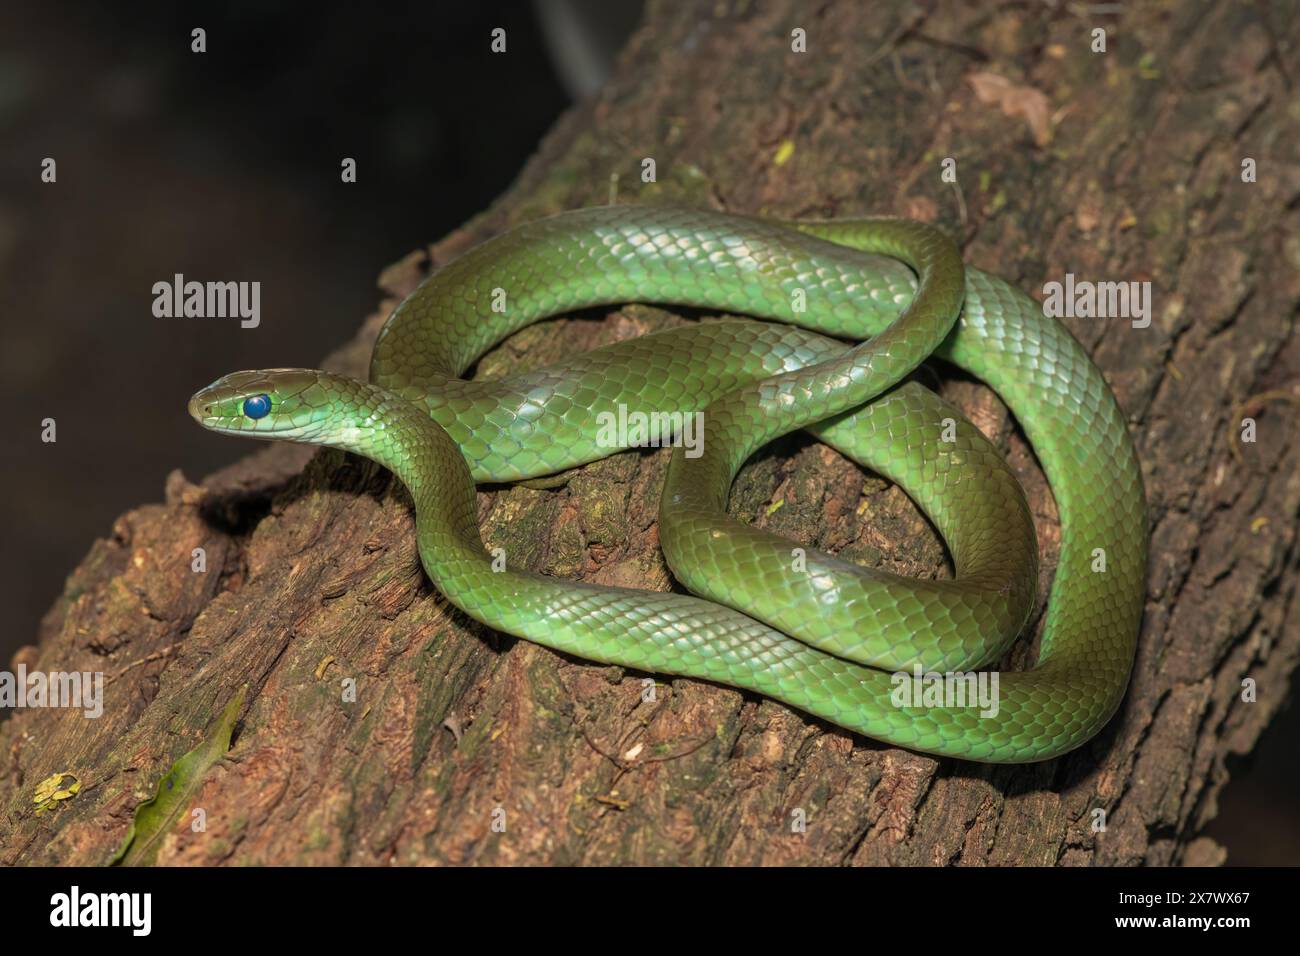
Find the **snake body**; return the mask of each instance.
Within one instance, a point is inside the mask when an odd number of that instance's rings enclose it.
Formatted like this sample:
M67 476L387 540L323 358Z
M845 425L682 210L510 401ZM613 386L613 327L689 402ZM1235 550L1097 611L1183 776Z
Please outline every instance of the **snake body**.
M1144 593L1147 531L1139 465L1120 410L1101 374L1066 329L1001 278L963 267L955 247L929 225L890 219L776 222L677 207L599 207L532 221L480 245L431 275L394 311L375 344L368 383L309 369L234 372L193 396L189 411L206 428L231 434L326 445L365 455L395 472L413 496L421 561L434 585L461 611L493 628L588 659L654 672L701 678L760 693L870 737L926 752L989 762L1039 761L1069 751L1096 735L1121 703L1134 655ZM525 480L574 467L619 451L595 423L620 409L703 415L702 455L674 449L661 505L660 536L669 567L695 596L568 582L492 562L479 536L474 482ZM739 467L762 443L801 427L903 487L945 537L956 569L952 580L917 581L861 567L771 535L725 515L727 492ZM900 672L959 672L990 665L1003 656L1033 610L1038 550L1023 493L994 448L952 408L914 382L898 383L930 354L953 363L993 387L1025 430L1051 486L1061 521L1060 553L1034 668L998 674L997 705L899 697ZM780 321L700 323L625 341L505 380L471 382L459 378L482 354L513 332L548 315L631 301L686 305Z

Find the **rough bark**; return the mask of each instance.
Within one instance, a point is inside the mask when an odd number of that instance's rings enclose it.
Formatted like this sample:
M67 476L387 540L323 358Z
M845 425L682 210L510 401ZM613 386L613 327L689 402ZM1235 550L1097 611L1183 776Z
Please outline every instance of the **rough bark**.
M208 831L181 826L165 843L160 863L601 863L1112 864L1220 862L1225 851L1198 832L1215 813L1228 755L1247 752L1282 702L1300 651L1296 598L1300 449L1292 422L1300 378L1297 108L1292 70L1300 29L1284 4L1145 2L1115 18L1069 4L801 4L792 2L653 5L603 94L566 116L501 201L461 230L397 265L381 281L389 297L328 367L360 375L382 316L432 267L516 222L607 199L616 172L621 202L678 200L737 211L790 215L892 212L935 221L963 238L968 259L1040 296L1043 283L1064 276L1153 282L1154 322L1070 320L1128 412L1145 472L1153 538L1147 609L1132 685L1122 712L1095 741L1059 761L1016 768L981 767L888 748L746 693L686 680L661 681L654 702L642 701L642 675L585 663L479 627L446 604L425 579L416 556L409 496L382 468L335 452L274 445L195 485L173 472L163 502L129 511L76 569L22 661L45 670L104 670L109 681L101 719L58 710L20 711L0 727L3 863L102 863L113 853L137 804L245 683L251 692L230 759L210 772L199 795ZM531 569L594 582L669 587L654 528L666 453L624 454L579 470L558 488L488 488L479 495L485 539ZM946 574L942 544L903 495L820 446L789 440L749 464L735 485L732 511L801 541L910 574ZM654 308L634 306L527 329L483 360L478 374L492 375L684 320ZM942 371L942 390L1003 447L1025 484L1038 521L1047 589L1058 537L1051 497L1023 439L989 391ZM58 770L78 774L83 789L56 814L31 813L35 784ZM985 103L973 74L1009 80L1010 96ZM1241 417L1258 419L1257 443L1236 440ZM957 159L958 185L940 181L942 158ZM640 183L641 158L656 159L658 183ZM206 548L208 572L190 572L191 548ZM1090 51L1091 28L1107 29L1107 53ZM340 701L341 679L357 680L357 702ZM806 29L808 53L791 52L793 28ZM1258 182L1242 183L1243 158L1257 160ZM1258 702L1242 702L1243 678L1257 682ZM807 814L806 833L791 832L796 809ZM1093 832L1094 809L1106 810L1106 831Z

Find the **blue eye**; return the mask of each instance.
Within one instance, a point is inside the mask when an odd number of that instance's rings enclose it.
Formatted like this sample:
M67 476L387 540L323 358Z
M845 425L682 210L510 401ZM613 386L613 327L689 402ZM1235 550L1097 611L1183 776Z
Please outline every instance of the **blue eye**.
M271 401L267 395L263 394L262 395L252 396L246 399L243 404L243 411L246 416L254 420L259 419L267 415L271 408Z

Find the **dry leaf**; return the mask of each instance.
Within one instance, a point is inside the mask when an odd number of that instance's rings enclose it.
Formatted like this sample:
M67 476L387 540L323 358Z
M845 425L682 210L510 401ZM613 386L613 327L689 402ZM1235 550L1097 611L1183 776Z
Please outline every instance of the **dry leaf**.
M905 200L902 211L906 218L918 220L924 222L933 222L938 216L939 210L935 201L927 196L916 196Z
M1080 231L1087 233L1092 231L1098 224L1101 218L1101 210L1099 201L1094 196L1087 196L1080 203L1075 215L1076 224Z
M1042 91L1030 86L1016 84L1004 77L990 72L968 74L967 79L981 103L996 105L1006 116L1023 118L1032 132L1035 143L1040 147L1047 145L1051 138L1050 112L1048 99Z

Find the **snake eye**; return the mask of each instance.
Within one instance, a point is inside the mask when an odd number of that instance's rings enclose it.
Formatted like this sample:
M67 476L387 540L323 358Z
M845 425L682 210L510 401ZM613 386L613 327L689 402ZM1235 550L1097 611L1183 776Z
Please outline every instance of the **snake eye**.
M243 404L243 413L248 417L255 420L266 416L269 412L271 408L271 401L267 395L263 394L247 398Z

